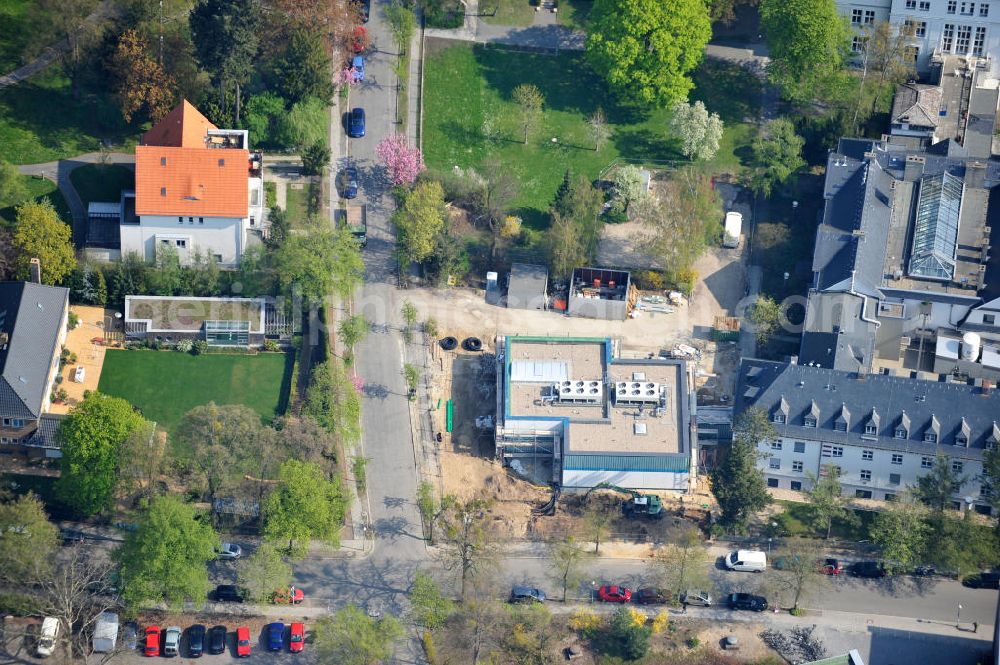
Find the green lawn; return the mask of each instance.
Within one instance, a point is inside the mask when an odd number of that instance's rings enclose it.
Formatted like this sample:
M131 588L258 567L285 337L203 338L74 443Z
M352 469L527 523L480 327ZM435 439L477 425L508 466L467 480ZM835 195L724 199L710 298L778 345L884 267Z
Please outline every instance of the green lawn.
M102 165L90 164L78 168L71 172L70 178L85 206L91 202L119 202L122 189L134 189L134 175L133 171L123 166L115 164Z
M485 0L479 6L480 18L486 22L501 25L521 26L522 27L531 25L534 21L535 9L529 0Z
M810 504L780 500L776 503L784 508L783 512L774 516L772 520L778 524L777 536L824 537L825 531L821 533L808 526ZM831 531L831 538L853 541L865 540L870 538L869 532L876 513L872 511L854 510L854 518L851 522L835 518Z
M478 167L486 158L496 158L506 165L522 185L515 207L528 228L538 231L547 224L546 212L567 168L594 179L615 160L620 158L652 164L662 164L681 159L676 141L667 135L668 110L642 109L615 103L600 79L588 68L581 53L564 52L557 56L516 52L498 48L428 40L428 54L425 65L424 158L431 169L449 170L455 167ZM719 156L705 167L714 172L738 172L752 132L746 121L755 115L759 97L759 82L737 67L708 62L696 74L692 99L701 99L727 123ZM522 83L535 84L545 97L545 112L540 128L526 146L517 121L519 115L511 97L512 89ZM601 105L614 129L613 137L596 153L585 119ZM496 117L497 136L490 141L481 130L486 116Z
M63 196L54 183L45 179L28 176L22 176L30 194L35 201L44 198L48 198L55 208L60 217L65 221L70 222L70 213ZM12 225L15 220L16 212L12 202L0 199L0 224Z
M108 93L81 90L78 100L73 98L68 81L60 73L57 64L44 71L18 84L0 90L0 158L16 164L28 164L45 162L98 150L101 139L109 141L120 151L133 146L139 129L125 126Z
M265 422L284 412L287 405L294 354L228 355L211 353L198 356L170 351L133 351L109 350L106 355L99 384L100 392L125 398L142 411L145 417L156 422L170 433L174 430L185 413L195 407L213 401L217 404L243 404L257 411Z
M557 18L559 24L569 27L573 29L582 31L586 29L590 12L593 6L593 0L561 0L558 7Z
M0 31L0 75L8 73L23 64L21 56L29 41L31 32L28 28L27 12L34 0L0 0L0 26L4 26Z

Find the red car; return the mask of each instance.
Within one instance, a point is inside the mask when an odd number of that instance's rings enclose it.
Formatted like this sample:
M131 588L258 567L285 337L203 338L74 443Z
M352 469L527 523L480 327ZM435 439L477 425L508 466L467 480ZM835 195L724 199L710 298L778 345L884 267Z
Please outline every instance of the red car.
M359 26L354 29L352 40L352 48L355 53L362 53L368 48L368 37L366 28L362 26Z
M837 559L831 558L825 558L820 565L819 572L828 575L838 575L842 573L842 565Z
M154 625L146 628L144 632L144 641L143 652L146 657L155 657L160 655L160 631L159 627Z
M248 627L239 627L236 632L236 648L238 657L247 657L251 655L250 633Z
M615 585L603 585L598 590L598 594L599 600L603 602L626 603L630 601L632 596L632 591L627 587Z
M304 593L299 587L291 586L286 589L278 589L272 594L271 601L276 604L299 604L303 602L304 598Z
M304 647L304 624L300 623L292 623L290 627L290 636L289 649L291 653L298 653L302 651Z

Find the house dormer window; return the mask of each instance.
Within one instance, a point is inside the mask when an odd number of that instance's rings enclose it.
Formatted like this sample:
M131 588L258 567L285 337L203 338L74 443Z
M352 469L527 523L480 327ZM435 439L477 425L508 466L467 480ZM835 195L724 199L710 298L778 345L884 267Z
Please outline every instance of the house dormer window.
M811 416L805 416L804 419L804 427L811 428L816 428L817 422L815 418Z
M847 430L847 423L840 421L839 421L835 423L834 427L836 431L842 432L846 432Z
M937 435L932 432L926 432L924 436L924 441L930 443L937 443Z
M773 418L773 422L779 424L784 424L785 422L785 418L784 414L779 413L775 413Z
M873 436L877 434L877 427L873 424L866 424L865 427L865 434Z
M895 429L894 435L896 439L905 439L907 438L905 429L900 427Z
M958 435L956 438L956 445L961 446L967 446L968 444L968 440L962 435Z

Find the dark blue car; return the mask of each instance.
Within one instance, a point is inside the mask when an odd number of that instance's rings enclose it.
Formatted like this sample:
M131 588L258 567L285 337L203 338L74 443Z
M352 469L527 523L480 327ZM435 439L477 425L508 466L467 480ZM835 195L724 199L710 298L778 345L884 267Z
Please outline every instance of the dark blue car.
M343 198L348 199L356 198L358 194L358 173L356 168L352 166L344 169L342 173L342 182L341 187L343 194Z
M271 651L282 651L284 644L284 624L281 622L274 622L267 625L267 648Z
M350 113L348 125L348 135L353 138L365 137L365 112L363 108L353 108Z

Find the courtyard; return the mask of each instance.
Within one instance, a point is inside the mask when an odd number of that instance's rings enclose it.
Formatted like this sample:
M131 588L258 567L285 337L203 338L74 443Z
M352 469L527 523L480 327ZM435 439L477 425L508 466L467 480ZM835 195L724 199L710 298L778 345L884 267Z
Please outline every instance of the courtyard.
M250 407L266 422L282 414L287 407L294 355L289 353L265 353L253 355L210 353L197 356L173 351L107 350L99 385L100 392L124 398L141 410L145 418L155 421L169 433L173 432L186 412L195 407L214 402L219 405L240 404Z

